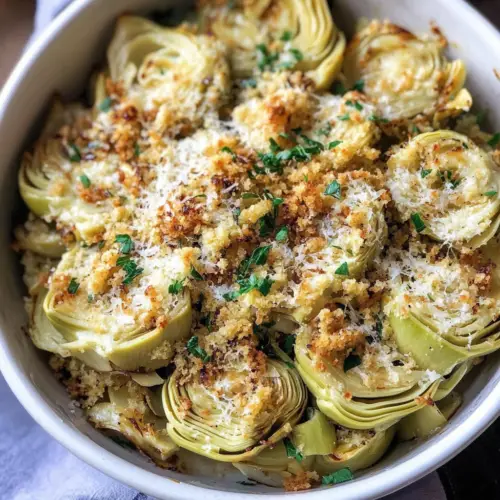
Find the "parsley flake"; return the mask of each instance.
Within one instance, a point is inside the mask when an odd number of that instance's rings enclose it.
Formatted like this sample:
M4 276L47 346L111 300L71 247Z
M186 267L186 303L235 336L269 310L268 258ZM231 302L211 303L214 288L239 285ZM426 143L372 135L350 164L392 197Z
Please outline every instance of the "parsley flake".
M289 231L287 227L285 226L283 226L277 231L276 236L276 240L280 242L285 241L288 237L288 233Z
M106 112L110 110L112 104L112 100L111 97L108 96L100 102L99 106L98 106L101 111Z
M491 139L487 142L490 147L495 148L500 142L500 132L496 132Z
M231 155L233 160L235 160L237 155L236 155L232 149L227 146L225 146L221 148L220 151L223 152L227 153Z
M138 276L143 272L143 268L139 268L136 262L131 259L128 255L123 255L118 258L116 264L121 267L125 271L126 275L122 283L126 285L130 284L134 278Z
M199 340L197 336L193 336L188 340L187 345L187 350L194 356L202 360L203 364L204 363L208 362L211 358L205 350L199 346Z
M432 169L422 169L420 173L421 174L421 178L425 178L426 177L432 173Z
M134 145L134 156L137 157L141 154L141 151L139 146L137 142Z
M203 276L199 273L193 265L191 265L190 275L197 281L204 281L204 280Z
M325 485L338 484L349 481L353 479L353 475L349 468L344 468L322 477L322 484Z
M175 280L170 284L168 288L168 292L174 295L176 295L180 293L183 289L184 285L184 281L185 277L181 280Z
M346 372L353 368L358 367L361 363L361 359L358 355L354 354L350 354L345 358L344 362L343 367L344 372Z
M70 282L67 289L68 293L72 294L70 295L74 295L76 294L78 290L80 285L79 284L76 280L75 278L71 278Z
M357 90L355 91L363 92L365 83L363 80L359 80L355 82L352 88L352 90Z
M292 38L292 33L289 31L285 31L280 38L281 41L290 41Z
M415 213L411 215L411 220L414 225L415 229L418 233L422 232L426 227L426 226L419 213Z
M350 120L350 116L349 113L347 113L343 115L338 115L337 118L342 121L346 121Z
M328 145L328 149L330 149L330 150L335 148L341 144L342 144L343 141L341 140L337 140L330 142Z
M344 262L336 269L335 274L338 275L345 276L349 276L349 270L347 262Z
M134 244L129 234L120 234L115 236L115 242L120 244L121 246L120 251L124 254L128 254L133 250L134 246Z
M484 193L485 196L492 197L497 195L499 193L496 191L488 191Z
M353 101L350 100L346 101L346 103L347 105L353 107L359 111L363 110L363 106L357 101Z
M79 149L74 143L70 143L68 147L69 151L69 158L71 162L80 162L81 160L81 153Z
M84 188L87 189L90 187L91 183L91 182L88 176L84 174L82 174L79 178L80 181Z
M300 452L295 446L289 438L284 438L283 442L285 446L287 457L292 458L293 458L298 462L302 462L303 458L303 456Z
M327 186L324 192L325 195L334 197L335 198L340 200L342 198L341 189L341 185L335 180L334 180Z

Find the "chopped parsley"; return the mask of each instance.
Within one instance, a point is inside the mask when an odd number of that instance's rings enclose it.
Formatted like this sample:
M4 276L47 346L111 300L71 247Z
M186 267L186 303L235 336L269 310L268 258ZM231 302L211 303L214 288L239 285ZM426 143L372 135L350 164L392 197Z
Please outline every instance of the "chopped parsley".
M368 119L371 121L379 123L389 123L389 120L385 118L375 115L371 115Z
M98 107L101 111L106 112L110 109L112 104L112 100L109 96L104 99L101 102Z
M285 241L288 237L288 233L289 231L287 227L285 226L281 226L283 227L279 228L276 234L276 240L280 242Z
M258 44L256 47L257 53L257 65L260 71L265 71L266 68L272 70L272 65L277 61L279 57L279 53L270 53L266 45L262 44Z
M349 276L349 270L347 262L344 262L336 269L335 274L338 275L345 276Z
M269 191L265 190L264 193L264 198L272 201L273 208L272 212L265 215L258 220L259 228L259 236L264 237L268 236L276 229L276 220L278 216L279 210L279 206L283 203L284 199L275 197Z
M290 41L292 38L292 33L289 31L285 31L280 38L281 41Z
M256 88L257 86L257 82L255 79L251 78L250 79L246 79L241 81L241 86L244 88Z
M259 278L253 274L248 278L244 278L236 280L240 287L238 291L229 292L223 295L224 299L228 301L234 301L240 296L253 290L257 290L264 296L268 295L274 280L268 277Z
M197 281L204 281L204 280L203 276L199 273L193 265L191 265L190 275Z
M319 129L317 133L320 135L327 136L330 132L332 129L332 128L331 124L327 122L327 123L324 128Z
M243 260L240 265L237 272L238 279L245 279L248 275L251 267L255 265L264 265L267 261L268 256L271 246L272 245L267 245L254 249L249 258Z
M138 276L143 272L143 268L139 268L136 262L127 255L123 255L125 256L120 256L117 260L116 264L121 267L125 271L126 275L122 283L126 285L130 284L134 278Z
M468 150L469 148L469 146L464 142L462 142L462 145L464 149Z
M497 195L499 193L496 191L488 191L484 193L485 196L492 197Z
M349 113L347 113L343 115L338 115L338 117L337 118L342 121L346 121L350 120L350 116Z
M425 178L432 173L432 169L422 169L420 173L421 177L421 178Z
M344 362L343 367L344 372L346 372L353 368L358 367L361 363L361 359L358 355L354 354L350 354L345 358Z
M80 181L84 188L88 189L90 187L91 183L91 182L88 176L84 174L82 174L79 178Z
M322 477L322 484L325 485L338 484L349 481L353 479L353 475L349 468L344 468Z
M355 82L352 88L352 90L357 90L355 91L363 92L365 83L363 80L359 80Z
M341 189L341 185L335 180L334 180L327 186L324 192L325 195L334 197L335 198L339 200L342 198Z
M120 249L121 253L125 254L129 254L133 249L134 248L134 244L131 238L128 234L120 234L115 236L115 242L119 243L121 245Z
M363 110L363 106L357 101L353 101L349 100L347 102L346 100L346 105L353 107L359 111Z
M303 458L303 456L300 452L295 446L289 438L284 438L283 442L285 446L287 457L292 458L293 458L298 462L302 462Z
M80 162L81 160L81 153L79 149L74 143L70 143L68 147L69 149L69 158L71 162Z
M97 244L98 248L98 249L102 249L104 247L105 243L105 242L106 241L102 240Z
M170 284L168 288L168 292L175 295L179 294L183 289L184 287L184 281L185 277L181 280L175 280Z
M232 149L227 146L223 146L220 151L222 152L229 153L232 157L233 160L235 160L237 156Z
M496 132L491 139L487 142L490 147L495 148L500 142L500 132Z
M417 232L418 233L422 232L426 227L426 226L419 213L415 213L411 215L411 220Z
M334 140L336 141L331 141L328 145L328 149L333 149L340 145L343 141L341 140Z
M420 134L420 130L414 123L412 126L412 132L415 134Z
M76 294L78 290L80 285L79 284L75 278L71 278L70 282L67 289L68 293L72 294L70 295L74 295Z
M141 151L139 146L137 142L134 145L134 156L137 157L141 154Z
M188 340L187 345L187 349L189 353L198 358L204 363L208 362L211 358L205 350L199 346L199 341L197 336L193 336Z

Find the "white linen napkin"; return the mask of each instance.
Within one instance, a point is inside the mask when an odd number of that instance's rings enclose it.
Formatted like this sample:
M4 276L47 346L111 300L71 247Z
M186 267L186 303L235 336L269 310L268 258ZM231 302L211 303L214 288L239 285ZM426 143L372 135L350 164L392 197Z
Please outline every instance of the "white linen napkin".
M27 413L15 398L0 374L0 499L5 500L154 500L153 498L129 488L97 471L74 456L46 433ZM446 495L436 472L395 494L389 496L384 500L446 500ZM37 0L37 7L32 41L71 0ZM211 496L208 491L204 495L207 499Z

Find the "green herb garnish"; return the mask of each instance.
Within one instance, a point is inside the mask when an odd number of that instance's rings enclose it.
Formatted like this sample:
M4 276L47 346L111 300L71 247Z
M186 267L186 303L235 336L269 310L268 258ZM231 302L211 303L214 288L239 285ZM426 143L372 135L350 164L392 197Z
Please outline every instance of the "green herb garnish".
M349 481L353 479L353 475L349 468L344 468L322 477L322 484L325 485L338 484Z
M78 290L80 285L79 284L76 280L75 278L71 278L70 282L67 289L68 293L72 294L70 295L74 295L76 294Z
M138 143L136 142L134 145L134 156L137 157L141 154L141 151Z
M88 176L84 174L82 174L79 178L80 181L84 188L88 189L90 187L91 183L91 182Z
M432 173L432 169L422 169L420 173L421 174L421 178L425 178L426 177Z
M139 268L136 263L136 262L131 259L128 255L123 255L125 256L120 256L117 260L116 264L121 267L125 271L126 275L122 283L127 285L131 283L135 277L139 275L143 272L143 268Z
M292 38L292 33L289 31L285 31L280 38L281 41L290 41Z
M199 346L199 341L197 336L193 336L188 340L187 345L187 350L194 356L202 360L203 364L209 361L211 357L207 353L204 349Z
M170 284L168 288L168 292L175 295L179 294L183 289L184 285L184 281L185 277L181 280L175 280Z
M104 99L101 102L98 107L101 111L106 112L110 109L112 104L112 100L109 96Z
M203 276L199 273L193 265L191 265L190 275L197 281L204 281L204 280Z
M498 192L496 191L488 191L483 194L486 196L491 197L496 196Z
M350 120L350 116L349 113L347 113L343 115L338 115L337 118L342 121L346 121Z
M68 147L69 147L70 152L69 153L69 158L71 162L80 162L81 160L81 153L79 149L74 143L70 143Z
M359 80L355 82L352 88L352 90L357 90L355 91L363 92L365 83L363 80Z
M340 200L342 198L341 191L341 185L335 180L334 180L327 186L324 192L325 195L334 197L335 198Z
M221 152L229 153L232 157L233 160L235 160L237 156L232 149L227 146L225 146L220 149Z
M361 359L358 355L354 354L350 354L345 358L344 362L343 367L344 372L346 372L353 368L358 367L361 363Z
M292 458L294 458L297 462L301 462L303 460L303 456L300 452L295 446L289 438L284 438L283 442L285 446L287 457Z
M287 227L285 226L281 226L283 227L279 228L276 234L276 240L280 242L285 241L288 237L288 233L289 231Z
M500 132L496 133L495 133L491 139L487 142L490 147L495 148L500 142Z
M134 248L134 244L130 236L126 234L120 234L115 236L115 242L120 243L121 247L120 249L121 253L125 254L129 254L132 250Z
M426 226L419 213L415 213L411 215L411 220L417 232L418 233L422 232L426 227Z
M347 262L343 262L336 270L335 273L336 275L349 276L349 270Z
M341 140L337 140L330 142L328 145L328 149L333 149L340 145L343 141Z

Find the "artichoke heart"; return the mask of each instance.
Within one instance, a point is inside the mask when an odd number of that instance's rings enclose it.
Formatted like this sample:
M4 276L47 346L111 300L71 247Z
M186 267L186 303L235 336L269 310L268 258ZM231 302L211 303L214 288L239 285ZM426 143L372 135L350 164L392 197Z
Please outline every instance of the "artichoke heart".
M201 20L200 24L202 31L212 33L230 48L231 66L236 77L243 78L250 76L257 66L262 70L293 69L303 71L313 80L319 89L328 89L341 69L346 41L343 33L338 30L334 23L326 0L265 0L257 2L244 2L230 9L216 1L204 2L204 8L200 11Z
M32 153L26 153L22 160L18 178L19 188L22 198L34 214L48 222L56 221L62 227L74 233L77 239L90 243L96 242L105 229L106 225L113 221L126 220L130 215L130 208L122 207L116 209L116 202L129 194L125 188L116 180L120 166L115 154L98 161L94 159L90 142L78 146L58 131L68 129L77 135L83 134L91 125L91 112L78 105L64 106L59 100L55 100L47 124ZM91 156L86 160L87 151Z
M403 220L412 220L417 230L437 240L451 244L457 247L466 246L476 248L485 244L494 236L500 225L500 170L489 156L466 136L447 130L441 130L419 135L395 152L388 161L388 185L397 208Z
M314 463L314 469L321 475L327 475L344 468L348 468L353 472L370 467L374 464L385 454L393 439L395 432L395 426L392 426L384 430L355 430L339 427L337 429L337 444L333 452L329 455L317 456Z
M178 448L168 435L166 428L166 420L155 415L145 403L143 392L132 383L118 388L114 387L108 387L109 402L100 402L91 407L87 412L89 420L98 428L114 431L118 432L153 459L159 465L168 465L168 459L176 452Z
M453 101L457 97L456 107L461 107L465 98L460 94L466 78L465 64L459 60L449 62L443 54L445 44L443 39L419 38L406 30L389 22L373 21L355 35L347 47L343 70L350 87L360 80L364 81L364 92L377 103L383 118L391 120L410 118L420 114L432 114L445 107L450 114ZM464 101L470 106L470 97Z
M18 226L15 230L16 245L20 250L33 252L38 255L56 259L62 256L66 249L65 245L59 233L41 219L35 217L31 215L23 226Z
M393 253L394 257L386 263L394 276L385 308L393 330L393 337L401 352L410 354L421 369L434 371L442 375L447 375L458 365L470 359L491 353L500 347L500 324L498 320L500 303L500 276L487 250L498 253L490 243L476 260L468 264L450 254L433 261L427 256L404 251Z
M365 333L368 325L355 325L340 308L332 312L325 309L319 314L316 325L302 327L297 337L295 346L296 366L302 378L315 398L317 406L326 416L338 424L353 429L365 430L377 427L388 427L404 416L416 411L425 405L427 400L432 399L438 388L440 377L431 377L425 372L419 370L409 356L403 356L390 341L365 343Z
M385 190L372 185L367 179L346 173L326 186L325 192L332 204L331 209L327 214L317 220L318 237L294 247L294 261L300 263L301 281L294 298L296 306L294 317L299 323L314 316L331 297L342 292L342 280L360 277L376 256L381 252L387 237L387 227L384 216Z
M138 259L140 266L132 259L123 259L122 267L114 249L102 252L96 248L83 248L75 247L63 256L52 277L48 292L43 301L43 310L51 325L66 341L64 348L77 357L83 353L91 353L123 370L136 370L140 368L151 370L167 365L173 356L173 344L189 335L191 324L191 305L189 291L183 291L176 295L168 293L168 286L172 278L168 273L175 272L176 257L173 253L165 257ZM136 275L125 275L125 265L128 272L135 271ZM120 286L122 281L128 285L125 292Z
M183 28L166 28L139 17L129 16L122 16L118 21L107 55L111 79L116 82L122 82L129 100L139 110L156 110L155 129L162 132L168 128L170 133L177 135L188 121L191 127L198 127L226 102L230 88L229 69L223 44L212 37L194 34Z
M237 462L248 461L267 448L274 445L292 431L292 427L300 418L305 407L307 399L307 392L296 371L280 361L268 359L265 373L255 388L245 384L248 369L243 365L239 367L226 368L213 384L207 386L201 381L192 380L183 383L177 369L166 383L163 390L163 403L168 422L168 432L172 439L181 447L198 454L223 462Z

